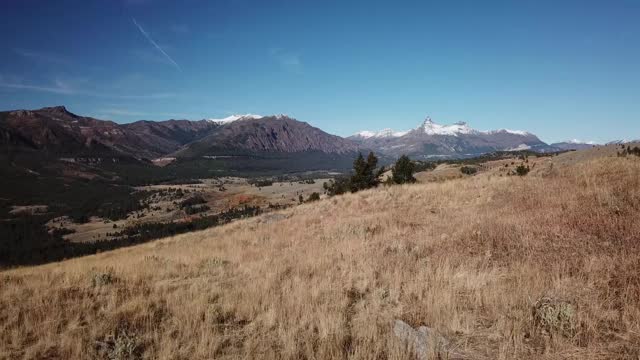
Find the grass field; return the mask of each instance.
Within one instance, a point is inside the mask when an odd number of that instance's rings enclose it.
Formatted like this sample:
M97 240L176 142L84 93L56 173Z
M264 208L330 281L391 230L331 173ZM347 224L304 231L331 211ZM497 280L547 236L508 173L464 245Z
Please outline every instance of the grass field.
M640 160L636 157L591 157L570 162L560 156L541 163L527 177L506 176L499 165L479 174L446 181L388 187L335 197L215 228L109 252L41 266L20 268L0 273L0 359L80 358L245 359L415 359L391 331L397 318L413 326L427 325L446 338L460 358L479 359L640 359ZM446 359L446 352L432 357Z

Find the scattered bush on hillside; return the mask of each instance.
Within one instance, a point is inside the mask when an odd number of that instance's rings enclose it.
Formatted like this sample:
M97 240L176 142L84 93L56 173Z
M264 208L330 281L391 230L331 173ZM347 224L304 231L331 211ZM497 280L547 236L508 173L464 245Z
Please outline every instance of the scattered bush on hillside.
M180 203L180 208L185 208L192 207L196 205L206 204L206 200L201 196L200 195L196 195L185 200Z
M91 286L94 287L99 287L109 285L115 282L116 280L112 269L107 270L109 271L103 272L93 273L91 277Z
M417 179L414 177L415 169L415 165L408 156L402 155L396 162L392 170L392 174L391 181L396 184L415 183Z
M415 172L419 172L433 170L438 166L438 162L434 161L424 161L414 160L413 162L414 166L414 170Z
M209 206L202 204L200 205L188 206L184 208L184 210L187 215L191 215L208 211L211 209Z
M314 193L310 194L307 200L307 202L312 202L320 200L320 194L316 192L312 192Z
M476 167L468 166L462 166L460 169L461 173L465 174L466 175L472 175L476 174L478 170Z
M54 237L61 237L65 235L72 234L76 232L76 230L62 227L63 228L56 228L51 231L51 235Z
M340 195L349 192L350 188L350 181L348 177L341 176L343 177L338 177L328 182L323 182L323 188L326 194L330 196Z
M632 155L640 157L640 148L636 146L633 148L632 148L628 145L625 150L624 146L622 146L623 150L622 152L618 152L618 156L626 157L628 155Z
M530 170L529 166L525 166L524 164L521 164L516 167L516 174L519 176L524 176L528 174Z
M249 181L250 184L256 187L260 187L258 188L272 186L273 184L273 180L269 179L259 179L257 180Z
M353 164L353 174L349 177L344 176L335 178L329 182L324 182L323 187L326 194L330 196L339 195L348 192L354 193L361 190L377 187L380 183L379 177L383 174L384 168L377 168L378 159L373 152L370 152L366 160L360 152Z

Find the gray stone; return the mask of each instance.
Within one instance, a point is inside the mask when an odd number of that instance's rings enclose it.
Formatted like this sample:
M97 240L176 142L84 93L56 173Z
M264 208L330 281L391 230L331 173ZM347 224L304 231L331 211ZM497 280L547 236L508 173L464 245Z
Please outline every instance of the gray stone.
M424 326L415 329L401 320L395 320L393 327L394 335L406 346L408 350L413 352L418 360L428 360L431 354L437 354L446 355L446 359L466 359L467 357L460 353L451 351L448 341L443 337L437 333L434 329Z

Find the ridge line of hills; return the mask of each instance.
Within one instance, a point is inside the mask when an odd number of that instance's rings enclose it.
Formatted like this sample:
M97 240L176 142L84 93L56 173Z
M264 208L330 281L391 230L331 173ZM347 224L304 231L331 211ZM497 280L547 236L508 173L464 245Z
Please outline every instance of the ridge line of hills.
M252 115L236 116L218 120L178 120L154 121L143 120L124 124L77 115L69 111L63 105L35 110L19 110L0 112L0 144L12 149L43 151L51 155L62 158L111 157L147 162L156 159L170 159L197 160L227 156L272 156L276 154L285 154L289 157L304 153L314 152L319 155L351 158L359 151L373 151L391 159L405 154L417 159L468 157L495 151L508 151L527 150L546 152L586 148L593 144L568 142L547 144L530 132L508 130L480 131L472 129L465 122L451 125L438 125L429 118L420 126L405 132L394 132L390 129L379 132L362 132L345 138L327 133L318 128L285 115L267 116Z

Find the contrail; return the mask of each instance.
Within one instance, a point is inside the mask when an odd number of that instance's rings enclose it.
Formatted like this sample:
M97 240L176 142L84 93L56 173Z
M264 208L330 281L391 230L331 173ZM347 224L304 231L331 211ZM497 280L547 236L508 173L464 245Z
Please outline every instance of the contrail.
M181 67L158 45L142 27L142 26L138 24L134 17L132 20L133 22L139 30L151 44L167 58L179 71L182 71Z

